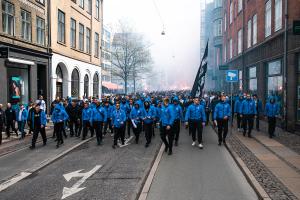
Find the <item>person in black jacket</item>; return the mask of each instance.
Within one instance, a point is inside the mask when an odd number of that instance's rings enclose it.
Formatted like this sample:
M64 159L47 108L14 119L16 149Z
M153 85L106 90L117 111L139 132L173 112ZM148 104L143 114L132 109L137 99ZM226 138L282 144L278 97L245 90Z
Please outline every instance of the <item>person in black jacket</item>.
M2 132L4 127L5 121L5 113L2 109L2 104L0 104L0 146L2 143Z
M12 129L16 134L18 137L18 133L16 128L15 127L16 115L15 111L11 108L11 104L9 102L7 105L7 109L5 110L6 124L6 134L8 139L10 136L10 128L12 128Z
M78 126L80 122L79 111L77 104L74 100L73 100L71 104L71 106L67 106L66 110L69 117L69 121L70 135L72 138L74 135L74 124L75 126L75 136L79 135L78 134L78 130L79 126Z

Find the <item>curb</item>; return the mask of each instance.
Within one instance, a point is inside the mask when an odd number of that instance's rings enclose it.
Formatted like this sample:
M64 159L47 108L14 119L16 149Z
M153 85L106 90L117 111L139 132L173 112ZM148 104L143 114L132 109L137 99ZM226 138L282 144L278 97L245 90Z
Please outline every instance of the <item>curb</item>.
M38 171L49 165L55 161L61 158L67 154L85 143L86 143L93 139L95 137L92 137L80 142L72 147L53 157L42 162L36 167L31 168L27 169L20 173L10 178L6 181L0 184L0 192L1 192L6 189L18 182L28 177L29 177Z
M268 195L259 183L255 178L244 162L242 160L232 149L230 144L226 143L225 146L227 150L230 154L240 169L244 175L247 181L253 189L257 195L259 199L264 200L271 200L270 196ZM212 127L212 128L217 134L217 130ZM231 134L233 134L232 132Z

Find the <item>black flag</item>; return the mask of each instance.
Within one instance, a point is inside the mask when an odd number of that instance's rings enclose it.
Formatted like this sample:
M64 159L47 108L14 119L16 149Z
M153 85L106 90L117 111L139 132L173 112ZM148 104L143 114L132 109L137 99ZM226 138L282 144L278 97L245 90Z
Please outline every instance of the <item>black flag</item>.
M193 86L191 93L191 95L193 98L197 96L201 97L203 92L203 90L205 83L205 77L207 70L207 65L208 47L208 40L207 42L204 54L203 55L200 66L197 73Z

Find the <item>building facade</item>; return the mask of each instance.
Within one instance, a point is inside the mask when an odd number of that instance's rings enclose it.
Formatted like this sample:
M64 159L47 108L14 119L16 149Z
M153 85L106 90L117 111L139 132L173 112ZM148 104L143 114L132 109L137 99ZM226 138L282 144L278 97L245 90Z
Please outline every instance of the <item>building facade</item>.
M51 36L50 41L52 53L51 76L52 93L51 97L53 100L56 96L63 97L68 97L77 98L81 97L86 98L91 96L100 97L101 93L101 40L103 13L102 0L68 0L60 1L56 0L51 2L49 11L50 15L50 24Z
M47 101L50 95L49 83L47 78L50 74L49 70L51 53L49 49L48 30L47 32L48 20L48 4L46 0L1 0L0 21L0 83L2 87L0 91L0 102L3 103L10 102L14 104L22 103L27 105L30 100L35 100L42 94Z
M278 121L282 126L290 131L294 131L299 130L300 126L300 43L300 36L293 34L293 20L300 20L300 4L298 0L290 0L286 1L282 0L225 0L223 13L224 21L223 25L224 29L223 46L227 48L224 49L224 61L230 68L239 70L239 83L235 85L235 92L247 92L256 93L262 100L264 105L271 96L275 98L280 107L280 116Z

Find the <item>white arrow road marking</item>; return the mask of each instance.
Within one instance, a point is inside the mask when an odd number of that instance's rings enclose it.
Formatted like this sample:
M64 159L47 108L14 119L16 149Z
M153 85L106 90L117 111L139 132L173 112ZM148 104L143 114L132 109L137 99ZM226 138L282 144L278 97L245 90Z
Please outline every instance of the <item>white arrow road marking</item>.
M63 175L65 179L69 182L72 178L77 177L83 177L78 181L70 188L64 187L63 190L63 194L62 199L64 199L86 188L87 187L79 187L90 177L98 170L103 166L101 165L97 165L90 171L85 173L81 173L79 172L83 170L79 170L66 174Z
M130 143L129 144L130 140L134 137L132 136L130 136L127 140L126 138L124 145L120 144L119 143L119 147L121 147L121 148L129 145Z
M31 175L31 173L25 172L21 172L20 174L14 177L9 180L5 181L4 183L0 184L0 192L4 190L14 184L25 178L30 175Z

